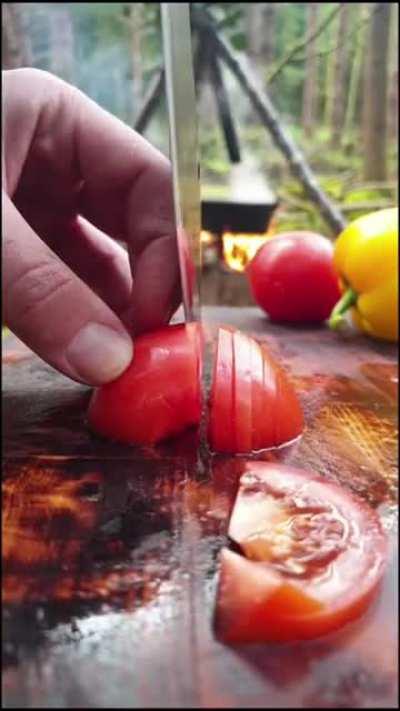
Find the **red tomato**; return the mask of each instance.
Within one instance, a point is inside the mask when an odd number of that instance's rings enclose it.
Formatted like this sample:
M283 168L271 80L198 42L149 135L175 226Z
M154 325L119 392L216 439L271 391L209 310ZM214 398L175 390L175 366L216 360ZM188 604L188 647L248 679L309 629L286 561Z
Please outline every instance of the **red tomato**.
M377 592L387 559L387 541L376 513L365 504L343 489L315 474L277 464L247 462L229 525L229 536L241 549L243 556L224 549L221 558L221 572L216 611L216 627L218 636L225 642L241 643L311 639L335 630L363 613Z
M96 432L117 441L139 444L152 444L179 434L187 428L199 423L201 410L200 380L201 372L201 334L196 324L170 326L140 336L135 340L133 361L124 373L111 383L102 386L94 391L89 407L88 414L89 423Z
M214 366L213 382L214 386L211 393L210 408L210 414L208 430L208 435L210 440L213 444L214 449L220 452L232 452L232 443L234 439L233 408L233 336L231 331L221 328L218 331L217 351Z
M333 265L333 246L328 239L316 233L299 231L280 234L269 240L261 247L246 269L254 300L269 316L271 320L285 322L322 322L327 319L341 295L338 278Z

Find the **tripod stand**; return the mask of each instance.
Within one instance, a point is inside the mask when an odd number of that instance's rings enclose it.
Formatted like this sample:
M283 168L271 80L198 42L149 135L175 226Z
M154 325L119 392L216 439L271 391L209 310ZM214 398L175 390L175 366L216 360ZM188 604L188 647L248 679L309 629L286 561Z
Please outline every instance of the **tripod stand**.
M228 43L220 36L214 19L206 8L191 5L192 17L192 28L197 40L197 45L194 62L196 80L200 82L204 67L208 66L217 102L220 120L231 162L240 162L239 145L226 90L218 62L223 62L235 76L262 124L271 136L276 146L286 158L293 176L301 183L310 201L314 203L327 223L336 234L342 231L346 222L338 207L334 205L319 185L316 178L302 153L296 145L282 123L267 93L261 92L254 79L237 58ZM150 89L134 126L137 131L143 132L159 102L163 91L164 73L162 69Z
M207 74L211 84L216 101L218 117L228 154L231 163L237 163L241 162L241 157L238 137L230 105L229 96L225 84L220 64L221 61L216 50L215 44L210 39L209 30L196 21L196 17L192 7L191 19L194 45L196 47L193 60L196 91L198 99ZM164 72L162 68L150 87L141 109L137 117L134 127L138 132L143 133L151 119L157 109L164 90Z

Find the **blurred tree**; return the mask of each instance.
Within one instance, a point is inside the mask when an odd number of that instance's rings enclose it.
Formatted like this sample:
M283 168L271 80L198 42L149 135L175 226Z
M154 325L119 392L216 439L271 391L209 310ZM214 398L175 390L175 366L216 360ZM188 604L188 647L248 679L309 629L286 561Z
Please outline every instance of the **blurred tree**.
M307 10L307 36L311 38L306 47L305 73L303 89L302 118L302 124L304 131L307 136L311 136L315 124L316 116L318 81L318 66L316 52L316 41L314 37L318 21L318 3L308 3Z
M347 96L347 100L343 131L344 137L343 144L347 151L351 150L354 146L354 142L355 138L354 133L357 103L360 93L361 83L360 85L361 76L362 62L365 50L365 44L367 28L367 21L370 11L366 3L361 3L353 5L353 23L360 19L360 27L356 35L352 57L348 89Z
M23 8L21 3L2 3L2 65L4 69L13 69L31 65L32 60L30 43L26 29L25 18Z
M399 77L398 70L399 66L398 43L398 25L399 21L398 12L399 8L397 3L392 3L392 12L393 16L391 22L389 50L389 76L388 99L388 121L387 125L388 133L388 138L393 142L397 142L398 138L399 97Z
M72 83L75 77L74 66L74 34L72 16L68 9L64 7L57 7L49 14L50 22L50 68L53 73Z
M343 128L345 113L346 78L348 63L348 47L345 38L348 33L351 7L349 3L341 3L340 8L339 19L337 27L337 37L334 55L333 84L333 95L331 108L330 121L331 138L330 143L333 148L340 146L343 135Z
M364 143L364 158L363 175L365 180L370 181L386 180L386 162L387 105L389 28L392 3L376 3L373 12L368 37L363 101Z
M135 118L139 110L143 96L143 58L142 35L144 27L144 3L125 3L123 10L123 14L126 18L128 22L130 38L131 79L132 85L132 120Z
M274 55L274 50L275 44L274 40L275 18L275 5L271 3L247 3L245 7L246 27L246 46L249 58L252 62L254 67L259 71L267 69L271 63Z

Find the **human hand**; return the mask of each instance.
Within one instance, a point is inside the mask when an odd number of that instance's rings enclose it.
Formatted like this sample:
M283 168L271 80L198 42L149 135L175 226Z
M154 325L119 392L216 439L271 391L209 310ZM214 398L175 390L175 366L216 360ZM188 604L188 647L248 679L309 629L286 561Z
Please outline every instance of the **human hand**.
M48 363L73 379L93 385L110 381L119 375L131 361L133 350L132 336L142 331L156 328L169 320L179 304L180 286L173 214L172 187L169 162L137 133L101 108L78 90L48 73L33 69L3 71L3 320L15 334ZM117 243L115 238L127 244L128 253Z

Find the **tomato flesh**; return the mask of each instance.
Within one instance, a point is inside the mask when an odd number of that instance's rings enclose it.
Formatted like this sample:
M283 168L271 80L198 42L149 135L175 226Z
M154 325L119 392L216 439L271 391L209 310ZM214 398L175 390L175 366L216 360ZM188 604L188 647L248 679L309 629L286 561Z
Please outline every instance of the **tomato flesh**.
M233 336L232 332L221 327L218 331L217 351L214 366L213 384L211 392L210 407L210 415L208 429L208 436L211 447L217 451L229 453L234 451L233 443L234 439L233 400Z
M216 614L217 634L226 642L234 643L301 640L314 638L335 630L363 613L375 595L385 567L387 556L387 541L376 513L348 492L316 475L282 465L259 462L247 462L229 525L229 536L240 548L243 556L226 551L221 558L221 573Z
M201 334L199 326L194 324L165 327L154 332L142 335L135 340L134 357L132 362L125 372L114 381L102 386L94 391L89 405L88 418L90 426L99 434L114 440L134 444L153 444L179 434L189 427L199 423L201 411L201 393L200 386L201 364Z

